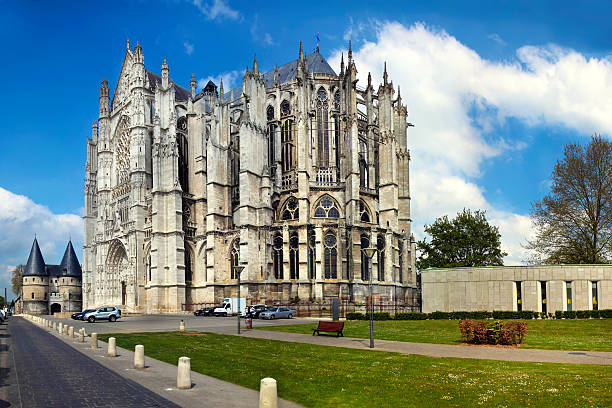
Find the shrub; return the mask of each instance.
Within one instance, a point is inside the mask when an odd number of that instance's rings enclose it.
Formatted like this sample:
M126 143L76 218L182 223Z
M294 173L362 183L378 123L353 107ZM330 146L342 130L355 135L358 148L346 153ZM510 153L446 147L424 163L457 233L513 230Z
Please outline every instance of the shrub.
M563 317L566 319L575 319L576 317L576 311L564 311L563 313Z
M589 310L580 310L576 311L576 318L581 319L587 319L591 317L591 311Z
M363 313L355 312L348 312L346 315L346 319L349 320L364 320L364 315Z
M403 313L396 313L394 317L395 320L426 320L428 316L428 315L424 313L414 312L405 312Z
M555 319L562 319L563 315L563 311L558 310L556 311L555 312Z
M601 313L600 310L592 310L590 314L592 319L599 319L601 317Z
M450 318L450 313L448 312L436 311L429 314L429 319L436 320L449 320Z
M612 309L602 309L604 310L599 310L599 316L602 318L612 318Z
M536 313L538 312L529 311L525 310L527 311L522 311L518 312L519 314L519 318L522 319L533 319L536 317Z
M389 320L391 319L390 314L389 312L377 312L373 313L373 320L378 320L382 321L385 320ZM366 319L367 321L367 316Z
M498 320L492 322L468 320L463 320L458 323L463 343L464 342L475 344L495 344L510 345L521 344L527 332L527 323L518 321L502 322Z

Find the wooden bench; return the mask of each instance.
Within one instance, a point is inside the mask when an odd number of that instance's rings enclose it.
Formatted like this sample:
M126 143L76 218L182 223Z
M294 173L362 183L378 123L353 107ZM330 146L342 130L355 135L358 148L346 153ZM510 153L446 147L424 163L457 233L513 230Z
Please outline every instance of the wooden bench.
M316 333L318 336L321 332L325 332L336 333L336 337L343 336L342 329L343 331L344 322L334 321L319 321L317 329L313 329L313 337Z

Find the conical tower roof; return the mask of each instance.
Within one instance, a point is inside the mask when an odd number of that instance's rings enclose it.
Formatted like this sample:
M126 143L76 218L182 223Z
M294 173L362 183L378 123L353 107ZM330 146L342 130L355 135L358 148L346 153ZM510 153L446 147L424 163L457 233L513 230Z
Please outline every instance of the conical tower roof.
M30 252L26 266L24 272L24 276L34 276L47 275L45 263L41 252L36 238L35 238Z
M61 262L59 268L62 275L69 276L75 276L82 277L82 272L81 267L72 245L71 241L69 241Z

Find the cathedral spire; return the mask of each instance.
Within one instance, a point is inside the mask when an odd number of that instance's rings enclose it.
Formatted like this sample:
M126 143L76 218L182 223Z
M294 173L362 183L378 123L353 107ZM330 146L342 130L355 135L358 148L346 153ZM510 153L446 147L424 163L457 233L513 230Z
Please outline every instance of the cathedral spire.
M383 82L385 86L388 84L388 78L387 69L386 60L384 63L383 81Z
M256 54L254 54L253 71L253 73L257 74L258 73L257 62Z
M105 77L101 84L100 91L99 115L100 118L107 117L110 112L110 101L108 83Z
M368 88L370 88L372 84L372 81L371 72L368 72Z
M340 73L341 76L344 75L344 64L343 51L341 55Z
M126 50L130 50L130 41L128 37L126 40Z
M169 68L165 57L161 68L162 84L162 88L167 88L169 84Z
M224 100L224 92L223 81L221 77L220 81L219 94L220 101L223 102Z
M279 83L278 71L278 67L279 66L275 65L274 74L274 84L276 87Z
M91 138L93 142L97 142L98 132L98 121L96 120L94 120L92 125L92 129Z
M400 87L398 84L398 88L397 103L398 107L402 108L401 107L401 96Z
M195 98L197 90L197 83L196 81L194 72L192 72L191 80L190 83L190 87L191 95L192 99Z
M299 51L299 61L302 61L304 57L303 52L302 42L300 40Z
M352 52L351 41L349 38L348 55L348 61L349 65L351 64L352 60Z

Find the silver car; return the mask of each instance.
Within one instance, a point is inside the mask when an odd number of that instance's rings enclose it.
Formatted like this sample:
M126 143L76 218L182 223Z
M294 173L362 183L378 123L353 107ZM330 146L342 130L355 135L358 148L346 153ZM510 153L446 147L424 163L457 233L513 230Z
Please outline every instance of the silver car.
M285 307L275 307L277 308L272 308L262 312L259 314L260 319L267 319L288 318L290 319L296 316L296 311Z
M109 322L114 322L121 317L121 310L113 306L108 306L104 307L101 307L91 312L87 313L83 315L83 320L87 320L88 322L93 323L98 320L109 320Z

